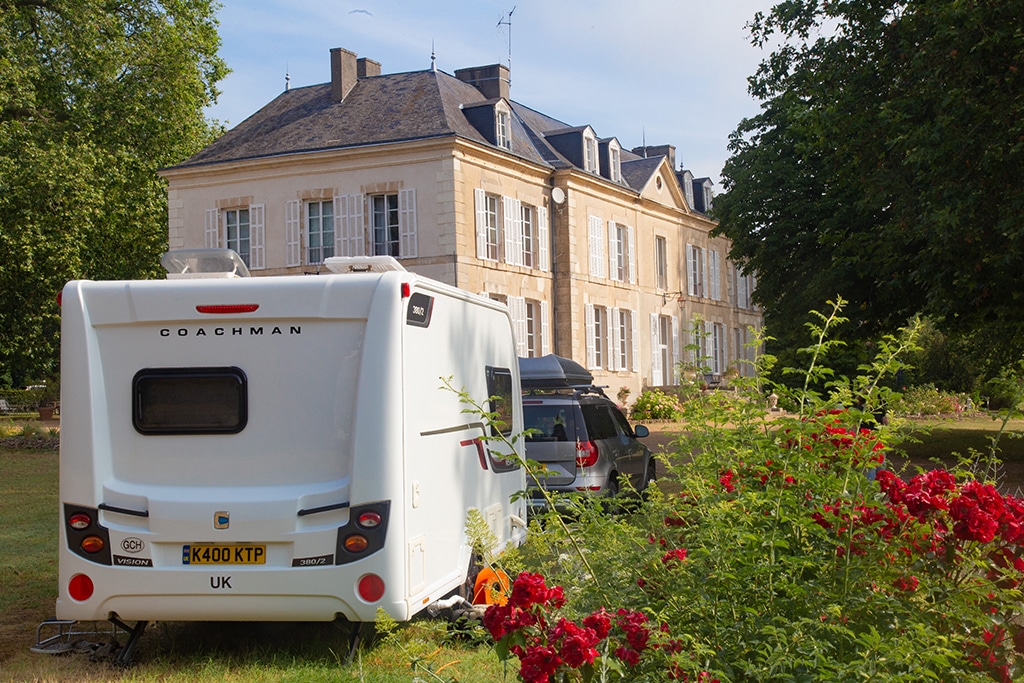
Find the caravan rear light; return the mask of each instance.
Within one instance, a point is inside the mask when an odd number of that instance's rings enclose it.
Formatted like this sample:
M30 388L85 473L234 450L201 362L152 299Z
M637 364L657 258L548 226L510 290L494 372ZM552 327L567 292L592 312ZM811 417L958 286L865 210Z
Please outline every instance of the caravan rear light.
M197 312L207 314L231 314L250 313L255 311L259 308L259 304L238 304L234 305L198 305L195 307Z
M86 513L76 513L71 516L68 521L68 525L73 529L78 530L83 530L89 527L92 522L91 518Z
M94 587L92 580L88 576L81 574L76 574L70 580L68 586L68 593L71 598L80 602L87 600L93 595Z
M401 295L402 299L411 297L411 284L404 281L401 285Z
M367 550L369 543L366 537L359 534L355 534L347 537L343 543L345 549L350 552L357 553Z
M366 574L359 579L357 584L359 596L366 602L375 602L381 599L385 590L385 585L382 578L374 574Z
M81 542L80 546L82 550L88 553L93 554L100 552L105 548L105 542L101 537L93 535L85 537Z
M366 511L359 515L357 522L358 525L364 528L371 529L379 526L382 520L381 515L374 511Z
M577 442L577 452L576 463L578 467L590 467L596 464L599 455L597 445L592 441Z

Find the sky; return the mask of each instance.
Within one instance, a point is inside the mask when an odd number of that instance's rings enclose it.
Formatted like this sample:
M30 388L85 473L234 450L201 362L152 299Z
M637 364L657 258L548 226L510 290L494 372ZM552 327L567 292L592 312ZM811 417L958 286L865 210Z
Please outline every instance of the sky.
M510 66L510 93L513 100L573 126L590 124L600 138L616 137L624 148L668 144L676 146L676 163L700 177L710 177L721 192L720 172L728 156L728 136L742 119L758 113L759 105L747 93L747 79L768 54L752 46L746 26L756 12L770 9L773 0L432 0L223 0L217 15L222 43L220 54L233 72L219 84L220 96L206 114L233 128L283 91L287 75L293 88L330 81L329 50L339 46L381 63L383 74L429 69L433 51L437 69L452 74L459 68L503 63Z

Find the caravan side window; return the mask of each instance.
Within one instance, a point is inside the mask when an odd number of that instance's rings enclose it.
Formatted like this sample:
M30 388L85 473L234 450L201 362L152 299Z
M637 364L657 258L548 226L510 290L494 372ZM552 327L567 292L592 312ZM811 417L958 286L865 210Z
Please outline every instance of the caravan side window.
M238 367L212 367L208 368L158 368L144 369L135 374L132 385L132 423L138 432L149 435L168 434L233 434L243 430L247 422L247 379L245 373Z
M496 418L491 425L491 437L501 435L507 437L511 436L513 429L513 392L511 372L508 368L498 368L487 366L487 385L491 412L496 414Z

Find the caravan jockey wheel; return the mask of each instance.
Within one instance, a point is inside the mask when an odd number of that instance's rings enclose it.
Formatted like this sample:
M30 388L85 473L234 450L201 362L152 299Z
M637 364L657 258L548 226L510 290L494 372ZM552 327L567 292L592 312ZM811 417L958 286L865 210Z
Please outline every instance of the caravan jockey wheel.
M505 605L508 600L510 585L510 579L504 571L496 568L484 567L479 573L475 583L473 603L477 605Z

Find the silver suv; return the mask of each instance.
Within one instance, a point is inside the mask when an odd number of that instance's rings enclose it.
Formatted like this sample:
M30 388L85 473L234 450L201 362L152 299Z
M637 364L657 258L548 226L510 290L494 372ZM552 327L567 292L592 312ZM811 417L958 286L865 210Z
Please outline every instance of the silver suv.
M597 496L614 496L629 483L635 491L642 492L655 476L655 462L649 449L637 439L649 436L649 431L643 424L632 427L619 409L593 382L593 376L575 361L549 354L539 358L519 358L525 428L529 431L525 444L526 457L544 465L548 476L540 478L541 486L551 491L566 492L584 492ZM531 507L544 507L545 501L535 482L527 482L532 486Z

